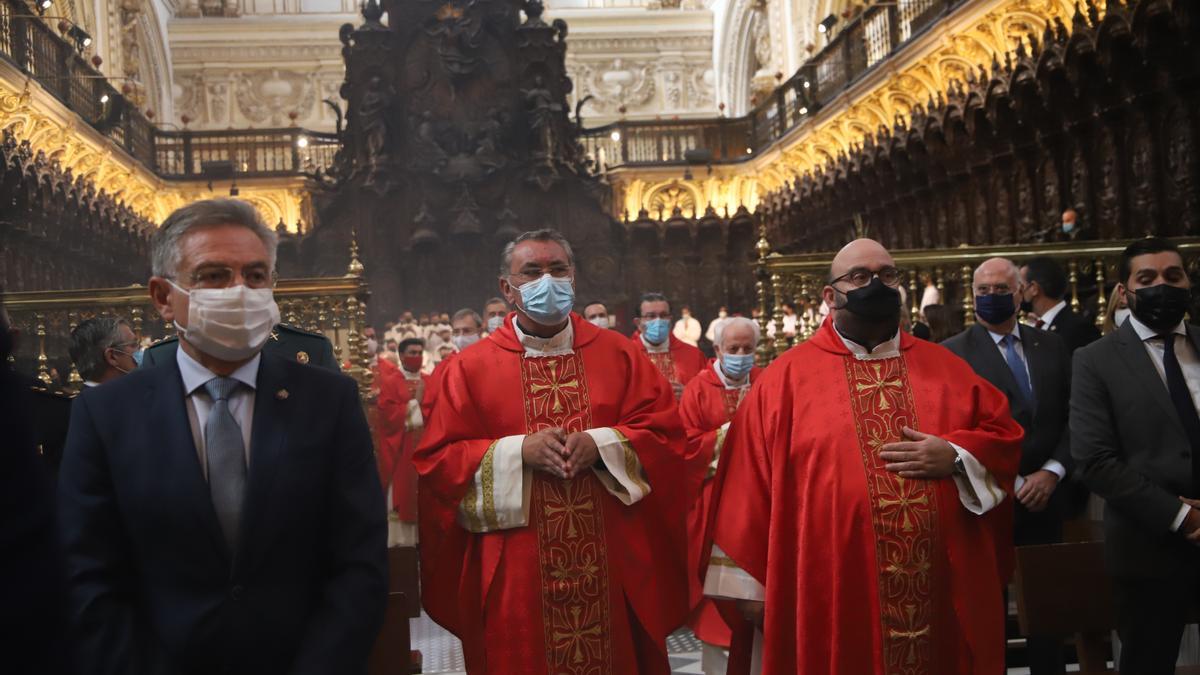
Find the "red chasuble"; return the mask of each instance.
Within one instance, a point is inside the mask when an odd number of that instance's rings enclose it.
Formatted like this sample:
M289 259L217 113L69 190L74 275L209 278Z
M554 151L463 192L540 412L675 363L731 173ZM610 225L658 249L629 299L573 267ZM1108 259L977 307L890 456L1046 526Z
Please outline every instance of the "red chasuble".
M1003 588L1012 571L1012 490L1020 455L1021 428L1011 419L1005 396L943 347L902 334L898 357L863 361L850 354L828 320L813 339L788 351L765 371L734 417L715 484L711 537L728 559L712 565L737 565L765 587L763 672L930 675L1003 674L1005 650ZM887 471L878 455L881 445L899 440L902 425L938 436L965 449L983 465L1009 497L982 516L973 515L962 505L955 479L907 480Z
M433 409L438 397L438 392L445 374L448 364L457 356L458 352L452 352L445 357L435 367L428 379L421 405L422 414L425 420L431 419Z
M635 331L631 339L650 359L666 379L671 383L687 384L707 367L709 361L702 351L698 348L683 342L673 335L669 335L669 349L665 352L651 352L647 350L639 332Z
M413 454L421 435L421 429L406 430L409 402L416 394L419 382L406 379L401 369L386 358L379 358L377 376L379 389L375 415L377 462L382 483L385 491L391 486L391 506L401 522L417 523L417 473L412 461ZM421 381L425 382L428 390L429 376L421 374Z
M573 353L551 356L529 356L513 330L511 313L504 326L487 340L459 354L447 367L433 415L415 460L420 476L423 603L432 618L462 639L469 673L528 675L628 675L670 672L664 638L684 621L687 609L684 465L686 445L670 387L629 342L614 331L602 330L572 313ZM626 467L642 467L651 492L628 506L607 491L592 469L568 481L537 471L525 471L522 486L528 492L527 524L475 534L462 525L462 512L483 513L483 521L498 523L491 483L493 450L504 438L556 427L572 432L608 427L620 437ZM483 476L482 509L476 503L476 476Z
M712 479L726 435L725 423L731 420L748 388L728 389L711 366L706 368L688 384L680 402L680 413L689 444L689 472L692 486L699 485L698 494L690 509L688 519L689 551L689 597L691 612L688 622L698 638L708 643L728 648L730 644L730 629L715 607L713 600L702 596L701 559L713 487ZM750 383L755 382L762 369L755 367L750 372Z

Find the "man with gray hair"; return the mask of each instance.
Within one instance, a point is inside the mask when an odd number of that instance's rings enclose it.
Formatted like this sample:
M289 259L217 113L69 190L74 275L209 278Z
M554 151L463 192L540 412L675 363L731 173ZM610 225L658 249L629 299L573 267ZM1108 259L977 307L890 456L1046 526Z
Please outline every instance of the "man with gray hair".
M385 506L368 429L354 380L263 352L280 314L273 297L275 236L247 203L223 199L195 202L172 213L155 234L150 295L162 319L175 325L181 338L174 359L80 394L73 409L59 485L60 523L80 670L92 673L366 673L367 658L382 623L387 591Z
M136 369L142 358L137 339L127 321L117 317L97 317L82 321L70 334L69 356L87 387L93 387L113 380Z
M299 363L321 367L340 372L340 367L334 354L332 344L327 337L288 324L278 323L278 317L263 348L264 353L282 357ZM159 241L152 253L152 268L154 275L170 279L173 270L178 266L177 241L180 235L176 234L172 238ZM142 365L147 367L174 362L178 345L178 336L169 336L151 345L145 350ZM209 204L208 213L223 211L225 217L248 222L259 218L252 205L238 200L226 199L197 203ZM273 252L277 241L277 234L264 225L262 233ZM199 212L180 216L189 219L199 218ZM274 261L273 253L269 268L274 275Z
M1067 492L1058 488L1073 466L1070 453L1069 410L1071 379L1071 355L1067 341L1060 335L1019 323L1017 312L1025 285L1014 262L1005 258L992 258L977 266L973 278L974 306L978 322L942 344L967 362L976 373L1006 394L1012 416L1024 430L1019 472L1015 482L1014 542L1017 546L1061 543L1063 524L1068 508ZM1035 636L1027 639L1027 657L1031 675L1050 675L1065 672L1062 640Z
M680 404L680 414L688 438L689 484L697 490L691 498L688 526L689 542L689 570L699 570L712 492L712 483L733 415L762 369L754 365L756 348L760 338L760 326L747 317L726 317L715 326L713 343L717 358L686 386ZM704 646L701 665L705 673L726 673L725 650L730 649L731 631L712 600L704 597L700 577L696 574L689 574L690 613L688 623Z
M687 604L683 434L670 388L636 346L614 331L601 329L574 312L576 265L569 243L557 231L541 230L522 234L505 248L498 286L514 312L487 338L460 352L448 363L424 438L413 460L420 475L422 597L430 616L461 638L468 672L500 674L583 672L634 674L670 672L664 639L685 620ZM653 580L654 592L646 593L645 581Z

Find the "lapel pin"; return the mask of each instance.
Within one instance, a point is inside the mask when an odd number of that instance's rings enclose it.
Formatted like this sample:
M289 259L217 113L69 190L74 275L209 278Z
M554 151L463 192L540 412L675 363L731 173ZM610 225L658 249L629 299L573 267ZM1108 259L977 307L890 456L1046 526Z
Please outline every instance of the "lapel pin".
M296 360L301 364L308 364L310 360L309 354L304 351L298 351L296 355Z
M288 399L289 393L286 389L279 389L275 395L277 399L282 401Z

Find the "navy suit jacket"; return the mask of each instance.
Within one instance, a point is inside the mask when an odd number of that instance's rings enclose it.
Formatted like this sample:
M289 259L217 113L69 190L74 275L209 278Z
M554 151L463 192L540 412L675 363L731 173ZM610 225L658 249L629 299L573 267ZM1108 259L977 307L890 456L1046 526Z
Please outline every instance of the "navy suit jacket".
M386 510L367 425L353 379L264 354L258 372L246 493L236 559L224 542L191 433L181 377L175 361L136 371L102 387L86 390L74 403L59 483L59 508L68 579L71 614L82 672L119 675L195 673L297 674L365 673L367 658L382 624L387 592Z

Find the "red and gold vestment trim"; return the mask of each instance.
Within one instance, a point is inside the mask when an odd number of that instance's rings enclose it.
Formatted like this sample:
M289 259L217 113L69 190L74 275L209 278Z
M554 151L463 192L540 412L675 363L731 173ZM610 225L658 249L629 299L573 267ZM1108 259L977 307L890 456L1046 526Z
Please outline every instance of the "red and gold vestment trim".
M589 471L572 480L559 480L534 471L530 514L537 530L547 673L551 675L611 675L612 658L609 575L603 516L602 487L593 472ZM522 358L522 380L527 434L559 426L569 433L586 431L591 425L590 405L581 356L577 353L559 356Z
M876 542L884 672L888 675L921 675L934 669L933 585L935 581L933 570L936 547L936 502L931 481L906 479L885 469L886 462L878 456L883 445L902 440L901 427L918 428L915 406L904 357L863 361L847 355L845 363L858 440L866 475Z
M660 352L646 352L652 362L663 376L672 384L679 382L676 373L673 358L669 350Z

